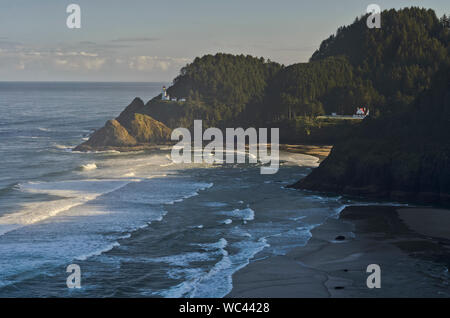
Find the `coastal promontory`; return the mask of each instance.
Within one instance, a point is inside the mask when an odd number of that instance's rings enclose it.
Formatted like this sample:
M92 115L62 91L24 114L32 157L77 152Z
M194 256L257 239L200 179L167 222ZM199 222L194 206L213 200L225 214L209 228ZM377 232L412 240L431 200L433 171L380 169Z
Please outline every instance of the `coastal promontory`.
M108 120L104 126L92 134L88 140L75 148L74 151L91 151L114 150L124 151L142 149L157 144L163 144L170 141L171 131L166 125L145 114L137 112L145 108L143 101L136 97L133 101L120 116L115 119Z

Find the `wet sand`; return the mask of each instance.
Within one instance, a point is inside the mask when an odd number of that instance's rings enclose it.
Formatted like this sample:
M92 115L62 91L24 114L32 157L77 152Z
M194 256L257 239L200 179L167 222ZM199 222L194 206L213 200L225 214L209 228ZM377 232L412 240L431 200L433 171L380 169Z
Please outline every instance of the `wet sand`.
M330 218L322 225L312 230L312 237L306 246L296 248L284 256L257 255L250 264L233 275L233 290L226 297L446 297L450 297L450 277L448 271L450 264L450 210L444 210L428 208L401 208L397 206L349 206L341 212L339 219ZM369 289L366 284L367 277L371 274L366 271L368 264L378 264L381 268L381 289Z

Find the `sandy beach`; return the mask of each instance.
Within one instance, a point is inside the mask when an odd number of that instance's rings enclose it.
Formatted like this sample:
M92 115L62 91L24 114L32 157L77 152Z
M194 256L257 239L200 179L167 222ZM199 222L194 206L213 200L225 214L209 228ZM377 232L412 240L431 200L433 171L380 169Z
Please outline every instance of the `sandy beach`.
M282 150L293 153L299 153L314 156L318 158L321 163L330 153L333 147L334 146L328 145L312 145L298 144L294 145L290 144L280 144L280 150Z
M427 208L416 208L373 205L375 206L349 206L342 211L339 218L330 218L322 225L312 230L312 237L305 247L297 247L286 255L276 256L260 254L246 267L234 274L233 279L234 288L228 297L413 297L450 297L448 268L450 263L450 210ZM378 264L381 269L381 289L369 289L366 284L367 277L371 274L366 271L368 264Z

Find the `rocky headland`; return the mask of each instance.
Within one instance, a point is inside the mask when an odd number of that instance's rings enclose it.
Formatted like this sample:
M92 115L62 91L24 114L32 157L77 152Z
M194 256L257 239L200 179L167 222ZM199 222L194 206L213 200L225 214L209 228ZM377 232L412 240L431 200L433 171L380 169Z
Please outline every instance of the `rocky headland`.
M100 151L109 150L128 151L139 150L153 147L155 145L165 144L170 142L171 133L171 129L161 122L154 119L148 115L143 113L146 106L140 98L135 98L132 102L116 119L108 120L104 126L93 133L87 141L74 148L74 151Z

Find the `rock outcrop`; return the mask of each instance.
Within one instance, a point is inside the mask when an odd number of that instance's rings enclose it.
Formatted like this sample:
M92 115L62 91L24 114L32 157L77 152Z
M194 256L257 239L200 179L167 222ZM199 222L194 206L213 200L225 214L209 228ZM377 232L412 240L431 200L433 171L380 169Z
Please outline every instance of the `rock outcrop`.
M118 118L106 122L105 126L93 133L89 140L74 148L74 151L90 151L113 150L125 151L130 150L142 149L151 145L162 144L170 142L171 133L171 129L162 123L154 119L147 115L139 113L145 111L145 105L141 99L135 98L131 104L124 110Z
M330 156L316 169L309 175L291 187L324 192L344 194L352 196L361 196L376 199L384 199L397 201L440 204L450 204L450 147L434 144L430 147L422 145L415 150L401 147L394 149L388 146L384 150L382 145L373 145L371 150L361 142L358 148L358 143L352 143L351 148L343 144L335 146ZM439 150L435 151L432 146Z
M171 129L162 123L154 119L147 115L135 113L128 119L131 119L123 124L124 126L136 140L139 143L162 143L166 142L170 140L171 133Z

